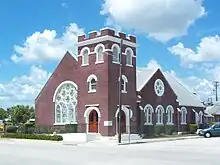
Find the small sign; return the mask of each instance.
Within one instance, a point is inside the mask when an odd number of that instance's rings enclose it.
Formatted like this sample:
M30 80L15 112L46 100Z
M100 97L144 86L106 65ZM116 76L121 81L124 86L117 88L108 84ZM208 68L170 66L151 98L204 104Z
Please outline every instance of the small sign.
M112 121L104 121L104 126L112 126L112 124L113 126Z

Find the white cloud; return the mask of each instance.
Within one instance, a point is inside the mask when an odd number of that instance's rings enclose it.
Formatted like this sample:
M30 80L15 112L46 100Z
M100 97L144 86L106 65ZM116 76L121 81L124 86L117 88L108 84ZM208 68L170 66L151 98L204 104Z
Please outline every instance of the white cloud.
M55 30L49 30L47 29L42 32L36 32L26 38L25 42L21 46L17 45L14 46L15 54L14 53L11 58L15 63L22 61L30 62L34 62L38 63L38 62L59 60L62 58L66 51L70 51L73 55L76 50L77 35L80 34L84 33L82 28L81 30L75 23L73 23L69 25L69 26L65 28L65 31L60 37Z
M162 69L161 65L155 60L153 59L151 60L150 60L146 67L148 69L158 69L158 68Z
M0 102L2 102L4 107L10 106L16 104L34 104L34 100L48 79L51 74L44 70L39 66L40 67L34 66L32 66L30 70L30 71L29 75L24 75L20 77L15 77L9 82L4 84L0 84Z
M203 38L199 44L196 48L196 51L195 51L190 48L186 48L183 43L179 42L178 44L173 46L167 49L171 52L171 53L175 55L180 57L182 64L186 64L202 62L220 61L220 36L216 35L217 36L211 36Z
M67 8L68 8L68 7L67 3L63 2L61 4L62 7Z
M192 25L193 25L196 20L202 17L206 14L205 8L203 6L203 0L104 0L100 14L108 16L107 21L108 23L116 25L120 25L126 29L130 29L145 33L147 33L149 36L161 41L167 41L173 38L182 36L187 34L187 29Z

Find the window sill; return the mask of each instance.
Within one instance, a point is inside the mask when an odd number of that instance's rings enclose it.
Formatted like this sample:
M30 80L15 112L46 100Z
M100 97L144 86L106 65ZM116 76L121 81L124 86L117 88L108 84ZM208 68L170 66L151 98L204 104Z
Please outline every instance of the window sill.
M174 125L174 123L166 123L166 125Z
M134 66L130 64L126 64L126 66L131 67L132 67Z
M88 64L83 64L80 66L84 67L90 65Z
M122 93L127 93L127 91L122 90Z
M181 123L181 125L187 125L187 123Z
M104 62L104 61L96 61L95 64L105 63Z
M156 123L156 125L165 125L162 123Z
M111 62L115 64L120 64L120 62L114 61Z
M59 126L71 124L77 124L77 122L67 122L63 123L55 123L52 125L56 126Z
M144 123L144 125L154 125L151 123Z
M96 93L96 90L91 90L89 91L87 92L89 93Z

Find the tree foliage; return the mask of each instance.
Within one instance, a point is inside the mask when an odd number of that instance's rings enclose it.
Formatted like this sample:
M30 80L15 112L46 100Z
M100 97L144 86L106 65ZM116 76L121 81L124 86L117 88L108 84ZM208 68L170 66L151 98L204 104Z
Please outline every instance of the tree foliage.
M15 105L17 106L13 106L9 108L7 109L9 110L7 110L12 122L12 123L16 124L23 123L27 122L28 120L35 117L35 111L33 107L26 105L28 106L22 105Z
M8 115L7 111L2 108L0 108L0 120L2 120L8 117Z

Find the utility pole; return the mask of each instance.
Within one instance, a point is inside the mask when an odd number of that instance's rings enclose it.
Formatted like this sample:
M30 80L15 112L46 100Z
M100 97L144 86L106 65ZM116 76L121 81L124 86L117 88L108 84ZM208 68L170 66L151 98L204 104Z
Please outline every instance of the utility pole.
M218 89L220 81L219 83L219 81L215 81L213 82L215 95L216 99L216 103L218 100Z
M118 116L119 114L118 129L118 143L121 143L121 106L122 108L121 101L121 95L122 97L121 88L121 84L122 80L121 82L122 76L122 53L123 39L121 39L120 47L120 51L119 62L120 62L119 69L119 112Z

